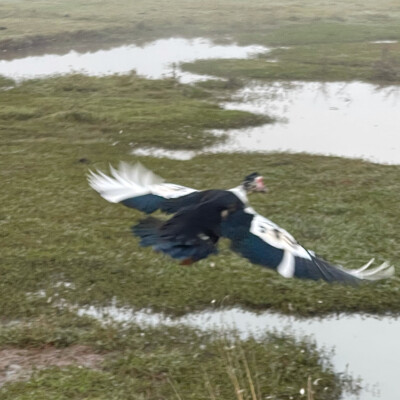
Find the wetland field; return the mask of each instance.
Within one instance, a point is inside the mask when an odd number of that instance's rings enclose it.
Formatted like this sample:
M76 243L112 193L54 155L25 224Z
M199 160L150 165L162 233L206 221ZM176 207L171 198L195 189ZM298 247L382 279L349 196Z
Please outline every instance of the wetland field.
M40 1L0 1L0 172L4 189L0 192L0 399L218 399L397 400L400 388L396 380L400 366L400 349L396 341L400 324L400 255L399 206L400 186L399 90L400 76L400 5L393 1L283 1L279 2L223 0L219 1ZM219 253L187 268L138 245L129 228L142 217L138 211L106 202L86 184L88 169L105 171L121 162L140 162L171 182L199 189L234 187L253 170L263 175L270 192L251 196L252 207L293 234L301 244L337 264L356 269L374 256L377 264L387 261L395 266L396 276L386 281L349 286L285 279L232 253L224 240Z

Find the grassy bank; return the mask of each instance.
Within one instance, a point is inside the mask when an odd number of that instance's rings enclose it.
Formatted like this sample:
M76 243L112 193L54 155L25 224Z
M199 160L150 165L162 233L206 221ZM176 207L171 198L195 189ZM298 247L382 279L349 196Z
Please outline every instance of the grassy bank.
M334 374L327 355L318 352L312 343L305 341L296 341L290 338L268 333L262 341L230 339L212 335L200 335L188 329L180 328L145 329L134 325L128 328L119 326L99 326L89 320L72 318L60 313L56 319L44 318L32 325L8 330L8 337L3 333L0 337L1 344L21 345L15 338L25 338L24 347L46 345L47 352L58 347L72 348L76 343L85 343L91 346L91 352L104 360L93 368L81 367L78 361L63 368L58 367L38 368L28 382L9 382L0 389L0 398L17 400L28 399L152 399L156 398L203 399L262 399L266 397L288 399L302 399L301 391L319 399L332 400L339 398L345 388L355 387L347 377ZM31 343L26 342L27 337L31 338ZM48 344L52 337L56 341ZM60 340L63 336L68 342Z
M226 111L219 107L210 91L178 84L174 79L151 81L139 78L134 75L116 76L104 78L92 78L77 75L28 82L1 93L0 134L7 143L12 130L11 138L15 144L17 140L72 142L81 141L110 142L127 146L147 146L156 145L174 149L185 148L197 149L218 140L205 130L213 128L232 128L265 123L270 119L239 111ZM10 85L10 81L5 80L3 84L5 88Z
M224 37L228 35L239 41L269 44L282 44L292 28L302 24L313 25L323 23L342 25L339 36L350 38L354 41L380 39L398 39L400 12L399 6L392 1L386 0L378 3L372 0L347 2L343 1L328 2L310 1L305 4L294 0L286 0L282 2L265 2L260 0L244 3L231 0L224 0L217 3L207 0L202 2L178 0L170 1L140 0L133 2L126 0L119 0L108 4L98 0L85 1L79 0L64 1L58 0L54 2L20 0L11 2L3 2L0 6L0 24L1 28L0 49L14 49L42 45L62 44L67 42L76 44L99 40L104 44L123 40L128 41L177 35ZM327 25L321 33L331 41L332 30ZM282 36L279 31L282 28L289 28L288 33ZM291 36L298 43L301 36L296 34ZM310 42L310 37L305 37L306 44Z
M377 43L367 42L365 43L333 43L328 46L324 43L301 45L288 48L278 48L267 54L254 59L242 60L227 59L223 60L200 60L196 62L184 64L182 69L201 74L205 74L234 79L253 79L273 81L278 80L327 81L350 81L357 80L385 84L400 84L400 59L398 55L400 44L396 43Z

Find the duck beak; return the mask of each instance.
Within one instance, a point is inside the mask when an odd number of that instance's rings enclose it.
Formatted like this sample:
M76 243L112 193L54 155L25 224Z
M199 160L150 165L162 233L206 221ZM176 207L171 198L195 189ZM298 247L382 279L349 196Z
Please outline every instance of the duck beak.
M268 190L265 186L263 181L263 177L261 176L260 176L255 179L256 187L255 191L258 192L266 193Z

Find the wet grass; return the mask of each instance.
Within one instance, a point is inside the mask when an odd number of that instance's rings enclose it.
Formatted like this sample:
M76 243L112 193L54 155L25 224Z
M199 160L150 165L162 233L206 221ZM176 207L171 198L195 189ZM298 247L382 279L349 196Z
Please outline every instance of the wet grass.
M383 84L400 84L400 60L398 56L399 44L373 43L359 43L335 43L328 46L324 43L301 45L288 48L276 49L265 55L257 58L245 60L201 60L191 63L187 63L182 66L185 70L201 74L208 74L233 79L253 79L273 81L278 80L327 81L349 81L358 80Z
M167 329L124 328L117 325L104 327L89 318L80 318L59 305L108 305L112 302L134 308L150 308L171 314L236 305L254 309L267 309L300 315L321 315L334 312L359 311L394 313L400 310L398 277L391 281L354 288L284 279L274 273L252 265L229 251L227 242L222 244L221 254L189 268L180 266L168 259L138 246L128 227L142 217L138 212L106 202L88 187L85 176L88 168L106 168L108 161L115 165L122 159L132 162L137 159L127 155L127 146L84 136L86 124L79 120L58 138L42 136L39 126L24 117L35 107L33 102L26 110L8 114L2 124L1 173L5 188L0 195L0 215L2 250L0 264L0 307L1 313L0 346L25 348L84 344L111 355L100 370L83 369L76 365L66 369L54 368L38 371L29 382L8 384L0 393L3 399L82 398L173 398L178 393L181 398L230 399L235 395L235 384L248 395L251 391L242 354L233 352L229 361L221 343L202 339L189 330ZM157 159L143 159L146 164L171 181L198 188L234 186L247 173L256 170L264 174L271 190L267 196L256 195L251 201L257 210L285 227L307 246L317 250L331 260L357 267L374 254L380 260L389 259L398 266L399 259L397 222L399 186L397 182L399 167L375 165L359 161L301 155L225 155L205 156L186 162ZM306 387L309 378L323 378L323 385L312 388L317 399L337 399L347 382L322 366L321 357L311 345L294 343L292 339L268 337L259 344L249 341L240 344L249 363L254 384L262 394L283 398L300 398L299 390Z
M285 399L301 399L300 390L307 390L307 379L318 382L310 388L320 400L338 399L343 390L351 381L347 378L333 374L326 355L320 355L312 344L305 342L296 342L291 339L269 335L262 344L249 340L239 342L195 336L191 331L168 331L175 340L167 339L165 333L156 330L144 331L130 329L123 332L129 339L124 341L124 345L113 352L103 364L102 368L96 370L74 366L66 368L51 368L36 372L28 382L6 384L0 391L2 399L111 399L149 399L160 398L201 399L217 399L248 398L252 393L248 382L252 383L258 399L268 396ZM232 374L236 380L234 386L231 380ZM247 366L249 375L245 376ZM320 366L324 362L326 366Z
M134 75L116 76L104 78L92 78L76 75L45 80L36 80L24 83L11 90L3 92L0 98L0 135L7 137L9 130L13 131L12 140L28 140L88 141L106 141L127 146L142 146L161 145L168 148L190 148L197 149L218 140L205 130L213 128L230 128L261 124L270 120L267 118L240 111L225 111L217 105L211 91L179 84L173 79L153 81L138 78Z
M399 279L353 287L285 279L232 254L224 241L219 255L187 268L139 246L128 228L142 217L138 212L106 202L88 187L85 176L89 168L107 169L108 163L139 160L127 154L135 146L161 146L172 149L198 149L217 140L204 129L215 128L236 128L266 122L261 116L219 109L215 99L228 95L247 78L274 79L368 80L398 83L398 45L370 44L371 40L400 39L399 8L390 1L320 2L242 2L134 1L121 0L111 3L77 0L48 2L20 0L0 3L0 50L44 48L62 52L71 47L86 48L172 36L209 36L221 41L236 40L242 44L257 43L273 46L291 45L292 49L277 49L260 59L197 63L193 67L231 78L226 82L206 82L193 87L182 86L174 80L146 81L133 75L104 78L74 76L26 82L10 90L14 82L0 77L0 150L1 154L0 231L0 346L23 348L64 347L85 343L108 358L98 371L74 366L36 371L31 381L8 384L0 391L1 399L187 398L200 399L265 398L300 399L309 382L321 379L307 394L314 399L337 399L350 380L333 373L326 356L309 343L271 334L258 344L252 339L233 343L182 328L158 328L103 326L90 318L81 318L60 305L116 305L152 309L176 316L195 310L234 306L305 316L344 312L395 314L400 311ZM398 222L400 185L398 181L399 167L376 165L356 160L283 154L253 155L207 155L185 162L160 159L141 159L145 164L170 181L200 189L235 186L247 173L257 170L265 176L271 193L250 199L257 210L294 234L303 245L346 267L358 267L374 255L378 262L391 261L399 274L400 259ZM267 63L277 57L279 64Z
M2 240L0 294L1 315L6 319L41 316L60 296L70 303L108 305L114 297L118 304L138 308L148 308L173 314L219 306L239 305L253 309L267 309L300 315L321 315L333 312L397 313L400 309L398 280L351 288L321 283L286 280L273 273L251 264L231 252L223 241L220 254L187 269L140 246L130 233L130 226L142 216L136 211L106 202L88 187L85 176L89 168L107 168L108 161L115 165L122 159L133 162L139 158L127 155L132 146L155 145L171 148L198 149L215 139L203 129L237 127L263 122L261 118L248 113L222 110L215 103L215 87L186 87L173 80L149 81L131 75L102 78L75 76L30 81L0 93L1 174L7 189L0 194L1 207L0 218ZM400 261L398 243L400 239L397 227L399 186L397 182L399 167L370 164L362 161L302 155L269 154L265 155L208 155L185 162L145 158L146 164L170 181L199 189L234 186L248 173L256 170L265 176L272 192L266 196L255 196L252 202L256 209L288 230L305 246L314 250L332 262L356 268L375 255L379 263L387 260L398 266ZM71 282L70 288L58 282Z
M9 143L2 146L2 177L7 189L1 193L2 255L1 266L0 297L2 317L13 319L40 315L61 297L70 303L108 305L114 297L118 304L138 308L148 308L173 314L222 306L238 305L254 309L266 309L299 315L321 315L334 312L348 312L397 313L400 309L398 278L385 282L354 287L285 279L272 272L253 265L228 250L228 243L222 243L221 254L203 261L191 267L183 267L163 256L139 247L136 239L131 236L130 227L142 217L139 212L118 205L107 203L88 187L85 175L89 167L106 169L108 161L115 165L121 160L132 161L139 159L126 156L126 148L103 143L43 141L35 138L12 140L13 131L10 130ZM252 200L253 206L262 214L270 218L288 230L303 244L330 260L350 268L360 266L375 255L378 263L387 260L399 267L400 256L397 244L400 239L397 225L399 186L396 182L400 167L376 165L354 160L313 156L272 154L268 155L218 155L198 157L191 161L183 162L161 159L144 159L145 164L173 182L201 189L212 187L233 187L249 172L256 170L263 174L271 191L267 196L257 195ZM66 287L57 282L70 282L72 286Z
M301 399L300 390L314 392L317 399L336 400L344 390L356 390L357 386L347 376L333 373L328 353L318 352L314 344L306 340L297 341L288 336L269 333L261 340L249 339L245 340L212 333L205 335L186 328L144 328L132 324L126 327L118 325L101 325L89 319L75 317L66 310L40 317L36 322L27 324L21 323L13 327L3 328L0 332L0 342L2 346L32 348L64 347L79 344L91 345L93 351L102 355L105 361L95 369L84 368L78 365L62 368L55 367L36 371L28 382L8 383L0 389L1 399L108 399L112 398L135 399L173 398L192 399L224 399L243 398L261 399L267 397L286 399ZM307 381L316 382L307 389Z

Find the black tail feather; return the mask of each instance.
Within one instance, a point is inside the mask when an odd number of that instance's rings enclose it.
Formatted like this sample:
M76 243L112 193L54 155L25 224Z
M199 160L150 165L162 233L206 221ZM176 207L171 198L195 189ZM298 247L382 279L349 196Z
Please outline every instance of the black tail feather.
M156 245L159 241L159 230L162 225L162 221L156 218L152 217L148 217L140 222L138 225L132 226L131 230L134 235L140 237L141 241L140 240L140 245L144 247Z
M140 238L140 245L144 247L151 246L155 251L159 251L164 253L175 259L182 260L190 259L194 262L207 257L208 256L213 253L218 253L215 245L210 238L206 239L202 239L196 235L194 236L188 236L182 233L176 234L168 230L164 222L152 217L148 217L140 222L140 223L132 227L132 233Z

